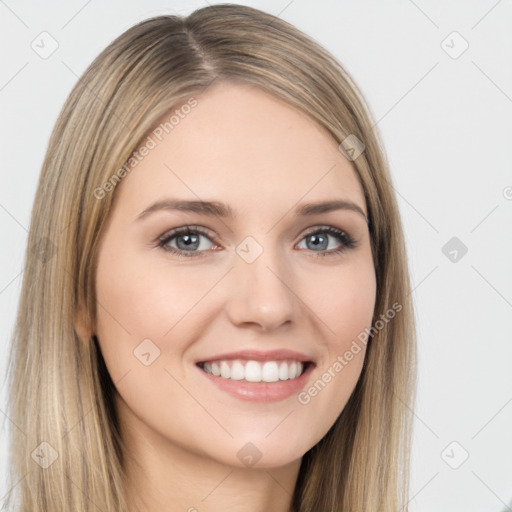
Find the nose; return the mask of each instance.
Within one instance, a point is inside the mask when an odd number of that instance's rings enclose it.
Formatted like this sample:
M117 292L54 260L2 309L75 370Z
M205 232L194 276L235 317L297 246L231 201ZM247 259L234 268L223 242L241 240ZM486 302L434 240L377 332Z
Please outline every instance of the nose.
M238 326L249 325L257 325L264 331L271 331L277 329L281 326L295 321L300 301L294 293L294 281L290 266L286 264L283 257L267 249L254 261L250 263L237 255L234 267L230 273L229 296L226 302L226 311L232 323Z

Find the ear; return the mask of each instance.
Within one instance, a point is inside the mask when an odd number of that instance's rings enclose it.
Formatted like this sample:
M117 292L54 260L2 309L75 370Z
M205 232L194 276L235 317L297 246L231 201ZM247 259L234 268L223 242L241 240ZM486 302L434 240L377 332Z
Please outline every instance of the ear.
M74 318L74 323L75 331L80 339L84 341L90 340L94 334L87 312L84 302L81 300L78 305L75 311Z

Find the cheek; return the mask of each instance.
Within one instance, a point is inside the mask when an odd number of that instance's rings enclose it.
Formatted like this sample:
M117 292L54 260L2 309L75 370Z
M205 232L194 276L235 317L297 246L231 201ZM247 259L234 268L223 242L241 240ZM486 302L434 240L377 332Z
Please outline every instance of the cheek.
M326 333L325 339L333 351L342 350L363 331L371 326L376 297L376 283L374 270L371 260L360 264L340 266L337 270L323 273L317 273L313 285L308 287L307 302L314 311L318 319L318 323L323 325Z
M218 278L214 273L198 269L186 271L178 265L171 269L165 259L148 264L148 258L143 258L136 253L117 249L122 247L122 240L104 246L99 258L96 276L97 303L97 321L96 332L107 367L114 383L123 378L120 391L128 402L131 386L127 381L137 381L140 388L151 389L159 385L164 389L169 387L169 376L165 369L171 367L176 378L184 378L186 369L176 362L181 361L188 348L206 329L211 318L200 309L205 303L202 299Z
M369 264L340 267L338 272L332 272L324 278L315 279L315 283L307 296L317 319L317 331L321 330L324 334L323 339L325 350L316 370L316 378L297 396L299 404L311 413L311 428L318 441L343 410L359 379L363 365L366 351L363 335L371 327L376 297L376 284L373 266L370 260ZM322 418L321 422L312 418Z
M98 321L98 330L109 331L124 331L123 339L128 335L134 344L139 338L149 338L162 339L167 332L172 329L200 298L203 291L201 286L191 280L190 274L178 271L171 273L163 265L155 264L151 265L134 255L124 255L115 262L112 254L105 251L104 257L100 260L97 271Z
M135 254L113 249L114 243L105 246L100 254L96 276L97 304L97 321L96 332L107 369L119 393L126 404L146 417L162 409L162 391L169 400L187 400L166 369L172 366L172 373L180 382L184 377L183 369L174 362L180 361L189 344L199 336L204 327L201 323L189 321L196 317L194 307L205 293L210 285L208 280L196 278L189 273L175 270L171 273L168 266L157 262L150 265Z

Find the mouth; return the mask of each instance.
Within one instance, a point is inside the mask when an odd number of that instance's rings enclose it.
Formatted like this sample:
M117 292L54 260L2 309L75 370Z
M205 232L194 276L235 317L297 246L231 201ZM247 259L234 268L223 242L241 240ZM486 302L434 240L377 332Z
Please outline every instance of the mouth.
M264 353L257 351L246 351L220 355L207 359L195 362L196 366L209 384L213 384L217 389L241 400L257 402L275 402L286 399L300 392L307 384L316 365L315 361L303 354L286 350L277 350Z
M260 382L271 383L282 381L297 379L304 374L313 363L312 361L284 360L277 360L261 361L241 359L230 360L226 359L207 361L197 363L197 366L207 374L224 379L256 383Z

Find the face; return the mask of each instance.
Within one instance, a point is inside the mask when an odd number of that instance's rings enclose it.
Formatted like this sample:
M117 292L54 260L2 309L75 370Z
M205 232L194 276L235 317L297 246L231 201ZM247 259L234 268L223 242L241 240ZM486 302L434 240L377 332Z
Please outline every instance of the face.
M150 445L176 449L233 466L277 467L297 460L325 435L343 409L358 380L366 351L360 342L358 351L353 349L357 335L371 326L376 286L363 191L352 166L326 131L304 114L268 94L250 86L219 83L194 98L198 103L169 130L153 132L154 145L117 186L115 200L97 253L97 324L93 327L116 389L119 414L125 432L141 432ZM312 208L313 204L343 201L338 209Z

